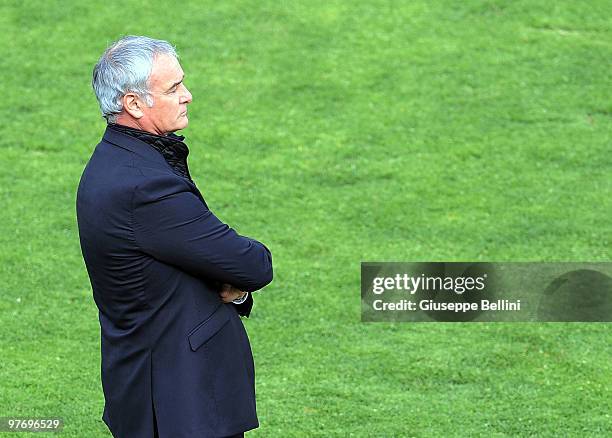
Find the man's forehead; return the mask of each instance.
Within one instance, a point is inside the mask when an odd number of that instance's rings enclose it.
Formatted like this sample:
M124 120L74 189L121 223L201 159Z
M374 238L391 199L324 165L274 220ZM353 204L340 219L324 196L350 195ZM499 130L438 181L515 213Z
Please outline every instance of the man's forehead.
M155 57L152 68L149 80L151 84L157 83L160 84L171 84L181 80L184 75L184 73L177 59L168 55L163 54Z

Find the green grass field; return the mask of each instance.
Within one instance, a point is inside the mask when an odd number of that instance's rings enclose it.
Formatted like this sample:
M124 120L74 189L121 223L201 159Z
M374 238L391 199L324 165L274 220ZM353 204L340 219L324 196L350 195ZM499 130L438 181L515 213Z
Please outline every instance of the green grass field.
M194 100L190 107L190 126L183 133L190 148L190 170L213 212L242 233L267 243L274 255L275 281L257 297L253 315L246 323L256 360L259 428L251 437L540 436L600 437L612 434L612 332L609 324L551 323L396 324L360 322L360 261L606 261L611 259L612 5L609 1L429 1L183 2L53 2L4 0L0 5L2 96L0 100L0 279L0 416L56 416L65 419L64 437L91 438L111 436L101 420L103 398L99 376L99 324L80 250L75 215L75 194L80 174L104 128L90 83L92 68L107 44L125 34L142 34L169 40L177 46Z

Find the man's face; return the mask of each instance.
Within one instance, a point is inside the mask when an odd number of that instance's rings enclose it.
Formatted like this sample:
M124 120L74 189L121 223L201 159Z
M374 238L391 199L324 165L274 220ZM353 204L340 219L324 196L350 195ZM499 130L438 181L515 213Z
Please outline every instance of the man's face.
M145 104L141 108L144 115L139 121L143 128L147 131L163 135L183 129L188 126L187 106L192 100L192 95L183 83L184 73L179 63L174 57L164 54L155 57L148 83L149 90L153 100L153 106L148 108Z

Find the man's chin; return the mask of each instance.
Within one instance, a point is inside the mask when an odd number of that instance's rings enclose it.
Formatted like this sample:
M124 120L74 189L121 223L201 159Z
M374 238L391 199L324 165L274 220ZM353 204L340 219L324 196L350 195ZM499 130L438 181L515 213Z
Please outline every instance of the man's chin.
M177 132L179 130L185 129L188 125L189 122L187 116L181 117L182 120L179 121L179 124L178 122L176 128Z

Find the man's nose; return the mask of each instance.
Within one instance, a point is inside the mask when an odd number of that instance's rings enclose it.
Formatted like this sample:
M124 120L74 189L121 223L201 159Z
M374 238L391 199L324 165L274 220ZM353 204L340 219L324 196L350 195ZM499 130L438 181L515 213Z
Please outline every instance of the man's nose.
M192 100L192 95L185 85L183 85L183 92L181 98L181 103L190 103Z

